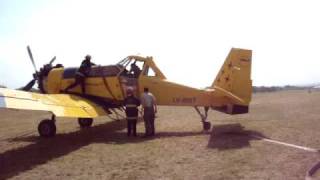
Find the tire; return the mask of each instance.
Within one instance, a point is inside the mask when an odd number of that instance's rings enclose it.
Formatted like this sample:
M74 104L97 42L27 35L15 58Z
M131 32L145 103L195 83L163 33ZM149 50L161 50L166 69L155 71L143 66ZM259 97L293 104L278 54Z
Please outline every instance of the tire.
M203 129L207 131L210 130L211 126L211 123L209 122L203 122Z
M46 120L43 120L39 123L38 127L38 131L41 137L51 137L55 136L56 132L56 126L54 122L54 121L48 119L44 119Z
M81 128L85 128L90 127L92 126L93 120L92 118L78 118L78 122Z

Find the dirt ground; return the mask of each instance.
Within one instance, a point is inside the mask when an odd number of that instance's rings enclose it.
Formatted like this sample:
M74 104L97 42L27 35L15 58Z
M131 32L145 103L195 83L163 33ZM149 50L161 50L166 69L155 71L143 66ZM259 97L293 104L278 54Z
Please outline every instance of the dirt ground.
M40 120L51 116L45 113L22 111L0 111L0 179L140 179L159 179L163 180L196 179L210 180L235 179L304 179L307 170L320 160L319 154L300 149L272 143L257 139L251 135L255 135L310 148L320 149L320 92L294 91L283 91L279 92L254 94L249 114L232 116L213 111L209 112L209 120L213 125L213 129L207 133L202 132L202 125L199 117L195 110L189 107L161 107L156 122L157 133L156 138L126 137L126 121L112 121L105 118L100 118L94 121L94 127L87 129L80 129L75 119L57 119L57 135L53 138L39 138L37 131L37 126ZM138 125L139 137L143 134L143 122Z

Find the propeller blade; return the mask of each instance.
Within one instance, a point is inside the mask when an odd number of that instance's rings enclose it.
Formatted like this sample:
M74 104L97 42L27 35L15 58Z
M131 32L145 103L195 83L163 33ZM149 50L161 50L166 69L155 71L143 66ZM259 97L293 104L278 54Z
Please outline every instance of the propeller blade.
M20 89L24 91L30 91L31 89L34 85L36 81L34 78L33 80L32 80L25 86L21 88Z
M55 55L49 63L51 66L52 64L56 59L56 56Z
M30 58L35 70L36 73L37 71L36 64L35 64L33 56L31 51L30 46L27 46L28 53Z

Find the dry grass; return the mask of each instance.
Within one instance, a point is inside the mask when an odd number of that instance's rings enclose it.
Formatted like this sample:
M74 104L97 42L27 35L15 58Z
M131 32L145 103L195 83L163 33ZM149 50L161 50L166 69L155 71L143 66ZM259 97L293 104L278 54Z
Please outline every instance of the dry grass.
M254 95L250 114L234 116L225 115L217 112L210 112L210 120L213 124L213 131L209 133L203 133L199 117L192 108L161 107L156 123L157 137L150 139L126 137L126 124L122 121L113 121L102 119L96 120L93 128L80 130L76 121L68 119L61 119L57 120L58 133L56 137L48 139L39 138L36 129L38 121L50 115L42 113L34 113L19 111L1 112L0 143L0 179L132 179L270 179L303 179L308 168L320 159L318 154L266 142L252 138L249 134L255 134L286 142L318 149L320 148L319 136L320 104L320 92L308 93L304 91L288 91L282 92L259 94ZM138 130L142 136L143 130L143 123L139 123Z

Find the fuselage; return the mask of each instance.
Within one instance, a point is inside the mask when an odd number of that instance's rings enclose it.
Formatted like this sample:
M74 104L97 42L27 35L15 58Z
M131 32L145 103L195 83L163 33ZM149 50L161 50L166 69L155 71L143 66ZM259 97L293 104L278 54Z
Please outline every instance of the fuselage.
M225 92L213 87L206 89L200 89L194 88L168 81L158 67L156 66L151 57L129 56L127 61L115 65L105 66L96 66L92 67L85 81L86 96L94 97L110 101L116 102L120 104L126 96L126 91L128 87L133 88L135 96L139 97L146 86L152 94L156 97L158 105L191 106L222 107L224 107L231 103L233 104L246 105L248 103L239 101L231 95ZM77 68L65 68L61 67L52 69L43 83L47 94L57 94L62 92L71 84L75 81L75 75L77 71ZM126 67L134 61L137 61L141 63L141 73L137 75L130 74L130 70ZM72 93L82 95L80 85L69 91Z

